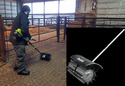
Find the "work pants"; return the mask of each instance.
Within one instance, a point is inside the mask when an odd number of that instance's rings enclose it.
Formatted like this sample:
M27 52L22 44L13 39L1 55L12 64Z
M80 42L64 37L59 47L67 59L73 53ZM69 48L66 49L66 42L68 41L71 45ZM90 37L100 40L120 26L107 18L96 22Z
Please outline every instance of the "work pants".
M18 73L25 69L25 64L24 60L26 53L25 49L25 45L14 45L16 54L17 55L15 63L15 67L17 68L17 73Z

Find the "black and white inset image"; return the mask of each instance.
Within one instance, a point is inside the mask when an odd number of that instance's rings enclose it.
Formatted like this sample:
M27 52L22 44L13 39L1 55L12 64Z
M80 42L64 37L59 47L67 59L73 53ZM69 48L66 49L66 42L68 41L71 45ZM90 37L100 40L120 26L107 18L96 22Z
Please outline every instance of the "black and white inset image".
M67 86L109 86L124 86L125 84L125 61L124 57L125 43L125 32L123 29L115 28L102 28L104 29L98 28L67 28ZM101 67L99 68L96 66L91 65L92 64L96 64ZM99 57L95 60L94 59L95 57ZM98 71L95 70L98 69ZM86 66L88 66L89 64L89 67Z

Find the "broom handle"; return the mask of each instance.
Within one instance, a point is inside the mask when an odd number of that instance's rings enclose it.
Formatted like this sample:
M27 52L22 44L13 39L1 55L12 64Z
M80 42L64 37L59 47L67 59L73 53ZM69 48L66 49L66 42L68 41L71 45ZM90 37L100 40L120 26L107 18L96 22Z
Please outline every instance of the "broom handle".
M110 42L98 55L93 59L92 63L93 62L97 59L98 59L101 54L114 42L125 30L124 28L123 30Z
M28 40L27 42L34 47L32 48L36 50L41 54L41 52ZM18 32L19 35L26 41L24 37ZM33 41L36 41L34 38Z
M39 52L41 55L41 52L29 41L28 41L31 46L33 46L33 48Z

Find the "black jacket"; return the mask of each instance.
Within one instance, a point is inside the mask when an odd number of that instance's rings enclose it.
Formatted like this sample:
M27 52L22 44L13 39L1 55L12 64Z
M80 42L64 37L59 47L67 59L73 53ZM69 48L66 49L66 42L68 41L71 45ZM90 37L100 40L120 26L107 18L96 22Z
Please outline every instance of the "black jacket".
M28 17L25 13L21 12L20 12L15 19L13 23L10 35L9 40L11 42L13 43L11 44L18 45L27 45L27 43L24 39L20 37L16 37L16 39L13 37L15 37L14 33L16 29L20 28L22 32L23 36L24 37L28 37L30 40L31 36L29 33L29 22Z

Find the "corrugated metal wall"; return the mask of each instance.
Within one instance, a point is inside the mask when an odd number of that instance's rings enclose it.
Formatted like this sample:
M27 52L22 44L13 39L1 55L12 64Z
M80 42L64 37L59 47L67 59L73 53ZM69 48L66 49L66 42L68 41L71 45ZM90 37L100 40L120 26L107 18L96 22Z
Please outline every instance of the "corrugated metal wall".
M125 0L97 0L97 14L96 12L97 16L98 17L108 17L121 18L125 18Z

